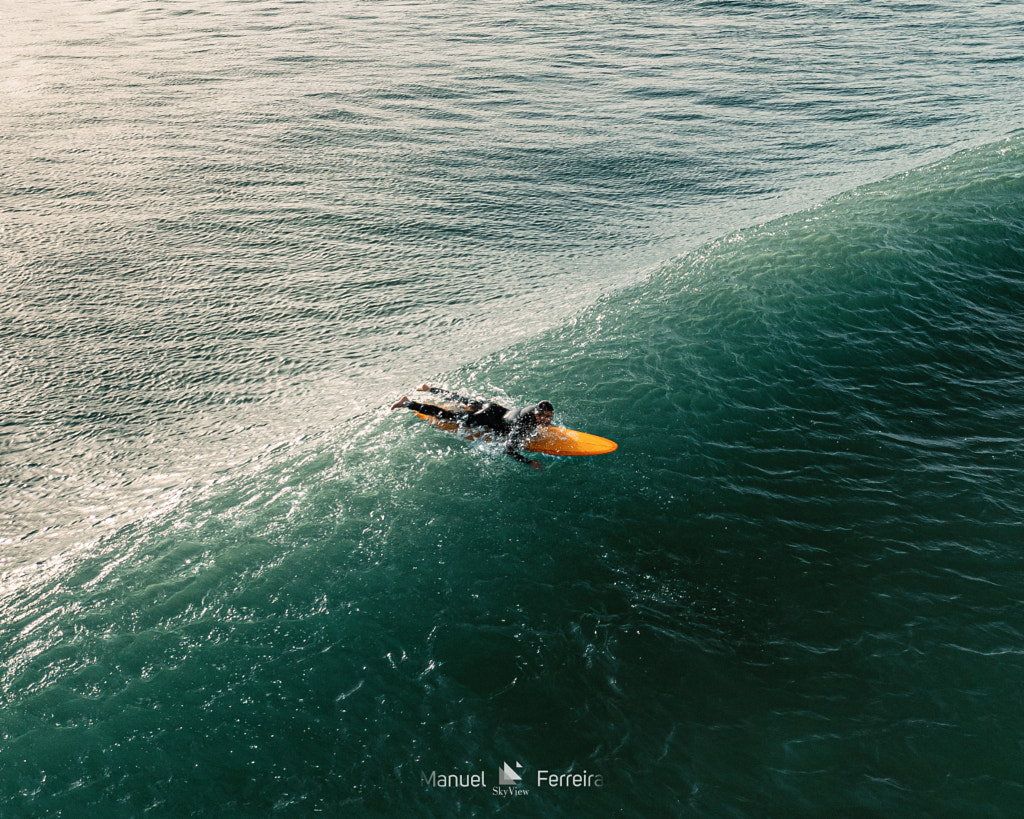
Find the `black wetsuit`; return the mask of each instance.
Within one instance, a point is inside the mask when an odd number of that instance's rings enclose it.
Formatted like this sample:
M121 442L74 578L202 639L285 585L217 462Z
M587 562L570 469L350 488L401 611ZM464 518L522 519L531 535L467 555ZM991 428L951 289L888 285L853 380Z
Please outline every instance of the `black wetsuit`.
M536 414L536 407L509 409L498 404L490 402L484 402L464 397L442 388L431 387L429 391L434 394L438 394L465 405L465 410L450 410L439 406L412 401L407 406L413 411L472 428L488 429L509 436L504 449L505 453L519 461L525 463L529 461L517 451L539 426Z

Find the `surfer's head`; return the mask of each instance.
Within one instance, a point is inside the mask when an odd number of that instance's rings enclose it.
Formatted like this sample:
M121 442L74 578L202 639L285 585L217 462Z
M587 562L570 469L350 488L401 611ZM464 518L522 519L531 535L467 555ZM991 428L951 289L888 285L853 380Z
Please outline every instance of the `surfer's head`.
M547 401L542 401L528 410L539 426L548 426L553 422L554 412L553 405Z

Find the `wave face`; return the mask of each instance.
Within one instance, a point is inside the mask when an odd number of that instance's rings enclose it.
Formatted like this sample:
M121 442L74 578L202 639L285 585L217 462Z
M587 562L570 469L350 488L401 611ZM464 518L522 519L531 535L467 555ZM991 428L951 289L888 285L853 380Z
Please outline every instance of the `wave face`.
M563 423L616 439L619 452L595 459L547 459L543 474L383 409L231 472L162 519L136 523L91 549L4 576L0 803L19 816L98 811L108 815L486 815L505 809L538 816L779 815L934 813L1006 817L1019 808L1019 688L1024 659L1019 567L1024 391L1024 139L1014 137L851 192L807 211L723 237L668 265L640 285L605 298L575 320L446 375L451 386L524 403L549 398ZM601 775L602 786L537 785L539 771ZM521 771L520 796L494 790L504 764ZM457 778L441 788L433 774ZM467 784L479 772L488 787Z
M6 129L0 233L0 570L9 570L79 546L175 503L182 493L244 467L254 453L301 435L315 436L416 384L556 327L599 298L727 231L805 209L851 189L1007 135L1024 122L1024 34L1016 5L999 0L912 2L671 0L507 3L494 0L246 2L207 0L193 8L159 0L17 3L5 14L0 113Z

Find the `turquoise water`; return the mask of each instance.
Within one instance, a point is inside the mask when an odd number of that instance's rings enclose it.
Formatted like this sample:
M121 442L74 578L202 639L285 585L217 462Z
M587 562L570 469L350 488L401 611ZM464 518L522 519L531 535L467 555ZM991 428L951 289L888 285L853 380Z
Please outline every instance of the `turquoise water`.
M1024 141L1019 134L1022 29L1012 6L706 3L476 5L252 3L138 5L63 2L17 11L7 28L2 259L4 290L0 631L0 816L766 816L1017 815L1022 795L1021 432L1024 374ZM386 408L423 379L518 404L551 399L559 422L617 439L618 452L595 459L547 459L541 474ZM522 779L499 785L503 764Z

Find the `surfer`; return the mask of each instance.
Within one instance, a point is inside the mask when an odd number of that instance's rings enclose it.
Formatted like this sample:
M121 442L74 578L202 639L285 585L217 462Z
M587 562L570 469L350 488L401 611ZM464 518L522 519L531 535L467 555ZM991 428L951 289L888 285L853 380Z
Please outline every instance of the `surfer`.
M462 409L452 410L411 400L405 395L392 405L391 409L408 408L416 412L467 427L488 429L508 437L503 452L538 471L544 468L539 461L525 458L518 450L535 431L552 423L554 412L552 404L545 400L530 407L509 409L493 402L484 402L464 397L445 389L424 384L416 390L443 396L462 405Z

